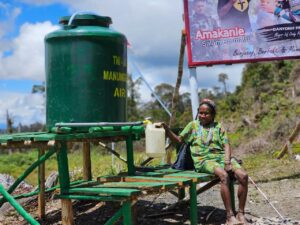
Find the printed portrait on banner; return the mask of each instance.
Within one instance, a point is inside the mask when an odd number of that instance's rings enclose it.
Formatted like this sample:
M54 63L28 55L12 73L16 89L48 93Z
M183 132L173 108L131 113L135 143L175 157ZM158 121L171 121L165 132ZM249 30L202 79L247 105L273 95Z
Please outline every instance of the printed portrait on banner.
M300 55L300 0L184 0L185 16L185 22L187 34L188 56L188 60L189 66L209 65L260 61L293 58L298 58Z

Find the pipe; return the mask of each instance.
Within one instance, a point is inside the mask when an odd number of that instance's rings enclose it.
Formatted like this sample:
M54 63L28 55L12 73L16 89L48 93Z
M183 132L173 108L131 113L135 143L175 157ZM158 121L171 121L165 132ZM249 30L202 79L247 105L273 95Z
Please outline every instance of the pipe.
M56 123L55 126L58 127L82 127L99 126L136 126L143 125L143 122L141 121L137 121L139 122L95 122L87 123L89 122L77 123L66 123L60 122L62 123Z

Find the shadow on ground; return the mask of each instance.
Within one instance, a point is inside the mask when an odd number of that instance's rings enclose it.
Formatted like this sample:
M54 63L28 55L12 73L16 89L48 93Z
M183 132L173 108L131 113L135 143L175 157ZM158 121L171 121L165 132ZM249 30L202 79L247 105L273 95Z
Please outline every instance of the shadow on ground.
M137 225L177 225L190 224L189 219L189 207L185 204L171 210L164 211L163 209L169 205L165 203L158 203L152 204L152 201L139 200L136 205L136 211L135 216L137 220ZM119 203L102 203L87 201L81 201L73 203L74 219L76 225L98 225L105 224L120 208ZM209 206L198 206L198 224L209 224L220 225L225 223L226 218L226 214L225 210ZM38 221L43 225L56 225L61 224L61 209L56 209L47 214L46 221ZM123 221L119 220L116 224L121 225Z

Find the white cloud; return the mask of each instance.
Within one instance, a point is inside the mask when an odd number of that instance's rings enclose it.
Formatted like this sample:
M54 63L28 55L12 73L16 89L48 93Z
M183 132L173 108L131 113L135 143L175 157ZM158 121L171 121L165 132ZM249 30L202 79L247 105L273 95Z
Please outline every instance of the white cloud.
M6 111L8 110L9 114L13 119L15 127L20 123L24 125L28 125L37 122L45 122L44 103L44 97L40 94L26 94L7 92L0 92L0 124L5 123L6 119Z
M17 7L13 7L10 5L6 3L1 3L0 1L0 9L3 15L7 18L4 22L0 21L0 37L1 37L13 29L13 25L15 21L15 20L21 12L21 9Z
M14 38L11 42L10 55L0 57L0 79L28 79L41 81L45 79L44 58L44 36L48 33L58 28L58 26L54 26L49 22L44 22L42 23L34 23L36 24L27 23L23 24L20 29L20 33L18 37Z
M181 33L184 26L182 19L183 7L182 1L166 0L151 0L146 1L136 0L84 0L23 0L23 2L38 5L46 5L54 3L61 3L65 5L69 8L70 14L80 11L91 11L104 16L110 16L113 21L112 27L116 30L126 35L131 45L135 55L136 63L147 80L153 88L157 85L164 82L175 85L178 71L178 63ZM0 23L0 79L27 79L40 81L44 79L45 75L44 64L44 36L48 33L58 28L58 26L46 21L42 23L25 23L21 26L19 36L10 41L1 39L1 35L8 31L7 21ZM209 88L217 85L221 86L218 80L218 74L224 72L229 75L228 86L230 90L234 90L235 86L240 83L240 76L243 65L236 65L234 66L224 66L202 67L197 69L199 88ZM14 93L9 97L14 99L20 97L20 101L14 100L15 105L11 105L12 111L18 104L22 105L22 110L15 110L15 118L21 118L25 121L33 121L40 116L33 116L34 108L25 105L30 103L26 97ZM189 72L185 66L181 90L185 91L189 90L189 84L188 80ZM8 105L3 105L6 98L0 92L0 124L3 120L3 116ZM10 24L13 24L15 19L22 11L17 8L14 9L10 8L9 12L14 12ZM145 86L143 86L140 91L144 100L148 100L151 98L150 93L145 90ZM4 51L11 52L5 56ZM0 8L6 6L0 4ZM21 114L17 112L23 112L23 118Z
M10 43L5 36L14 29L14 26L15 20L19 15L21 13L21 9L17 7L13 7L10 5L9 4L0 2L0 11L5 18L3 21L0 21L0 57L2 53L10 48Z
M153 0L149 1L131 0L122 1L118 0L104 0L100 1L92 0L81 1L65 0L60 0L71 7L71 12L84 11L92 11L98 14L111 17L113 21L112 27L117 30L125 34L132 46L135 62L149 83L153 88L160 83L164 82L175 85L178 72L178 64L181 34L184 24L182 20L183 9L183 5L182 1L166 0ZM199 88L212 88L212 86L222 86L218 81L218 74L222 72L227 73L229 77L228 84L229 90L233 91L236 85L240 84L240 80L243 64L228 66L198 67L197 71ZM182 90L189 90L189 72L186 66L185 67L182 83ZM151 98L149 93L144 86L141 92L143 100L148 100Z

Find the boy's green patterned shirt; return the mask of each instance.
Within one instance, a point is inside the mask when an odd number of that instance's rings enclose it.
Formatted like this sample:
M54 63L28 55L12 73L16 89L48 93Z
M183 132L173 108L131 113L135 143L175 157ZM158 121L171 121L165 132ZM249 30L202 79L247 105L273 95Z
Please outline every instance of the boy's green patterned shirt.
M183 130L179 135L185 143L190 143L191 151L191 155L193 159L196 170L201 168L205 160L210 160L223 161L225 153L224 150L224 146L228 141L227 135L221 124L215 121L212 126L212 138L209 143L206 144L207 137L209 134L209 129L202 129L202 137L200 137L200 124L198 120L194 120L189 123Z

